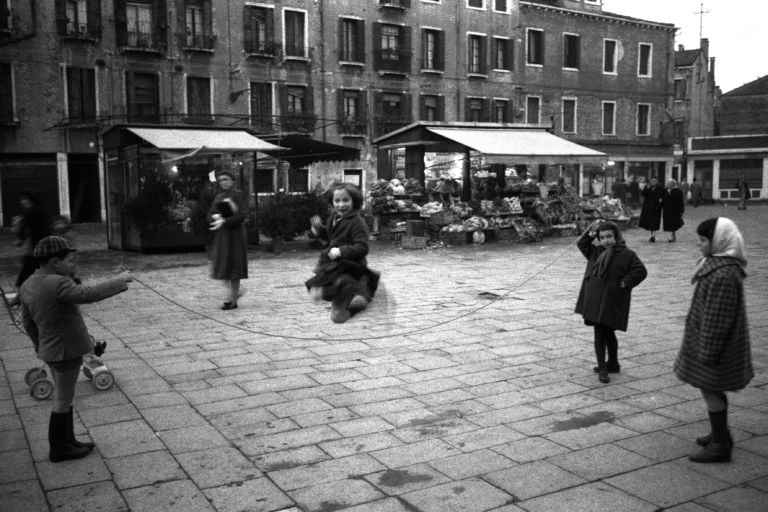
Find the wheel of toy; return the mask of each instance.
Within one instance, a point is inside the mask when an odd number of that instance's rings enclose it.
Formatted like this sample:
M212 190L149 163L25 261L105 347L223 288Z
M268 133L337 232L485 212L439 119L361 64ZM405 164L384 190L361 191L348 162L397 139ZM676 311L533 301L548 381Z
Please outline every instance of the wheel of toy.
M90 367L86 365L84 365L82 369L83 373L86 378L91 379L93 378L93 373Z
M109 371L104 371L94 375L92 382L94 386L98 391L104 391L112 387L114 383L114 378L113 374Z
M54 385L52 381L47 379L40 379L33 382L30 388L30 394L34 399L42 401L48 399L52 394L54 390Z
M47 373L43 367L39 367L29 369L25 374L24 379L27 386L31 386L36 380L44 379L47 377Z

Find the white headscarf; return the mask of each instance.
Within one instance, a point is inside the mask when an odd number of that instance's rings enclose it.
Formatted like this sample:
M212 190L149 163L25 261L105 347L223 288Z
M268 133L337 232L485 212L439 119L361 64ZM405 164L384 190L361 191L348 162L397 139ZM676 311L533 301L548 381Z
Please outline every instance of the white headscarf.
M731 220L723 217L718 217L711 244L711 252L713 257L730 257L739 260L742 266L747 266L747 261L745 255L743 237L735 223Z

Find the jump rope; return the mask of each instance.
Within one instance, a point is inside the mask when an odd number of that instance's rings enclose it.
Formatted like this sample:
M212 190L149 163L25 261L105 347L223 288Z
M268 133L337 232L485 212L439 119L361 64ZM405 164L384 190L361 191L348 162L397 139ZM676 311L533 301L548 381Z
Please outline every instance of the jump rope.
M547 263L536 272L521 281L505 292L493 297L486 303L457 315L452 318L426 326L403 331L372 336L339 338L316 336L311 337L277 333L255 329L227 322L221 319L193 309L177 301L154 288L137 277L133 276L133 280L168 302L183 310L221 325L238 330L271 338L281 338L304 341L315 341L338 342L376 340L416 334L434 329L457 321L472 315L489 307L496 302L505 298L527 283L542 274L555 263L578 242L581 237L589 230L591 225L558 253Z

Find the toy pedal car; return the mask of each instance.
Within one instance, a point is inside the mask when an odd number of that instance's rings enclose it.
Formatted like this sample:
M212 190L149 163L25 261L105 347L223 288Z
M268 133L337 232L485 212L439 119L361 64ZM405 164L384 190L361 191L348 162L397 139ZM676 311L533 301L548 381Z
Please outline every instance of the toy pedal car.
M86 378L90 379L95 388L100 391L104 391L112 387L115 380L113 374L97 356L93 354L87 354L83 359L83 364L82 371Z
M54 383L49 377L45 367L36 367L30 369L25 373L24 380L26 384L30 387L30 395L37 400L46 400L53 394L54 388Z

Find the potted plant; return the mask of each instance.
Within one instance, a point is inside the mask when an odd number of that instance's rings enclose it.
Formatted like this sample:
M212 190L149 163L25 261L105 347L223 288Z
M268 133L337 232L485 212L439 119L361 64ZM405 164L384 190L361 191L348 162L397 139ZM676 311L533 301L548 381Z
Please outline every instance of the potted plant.
M284 241L295 236L297 227L297 221L293 198L289 195L282 192L278 192L266 199L260 206L257 215L259 231L271 239L274 252L278 254L282 252Z

